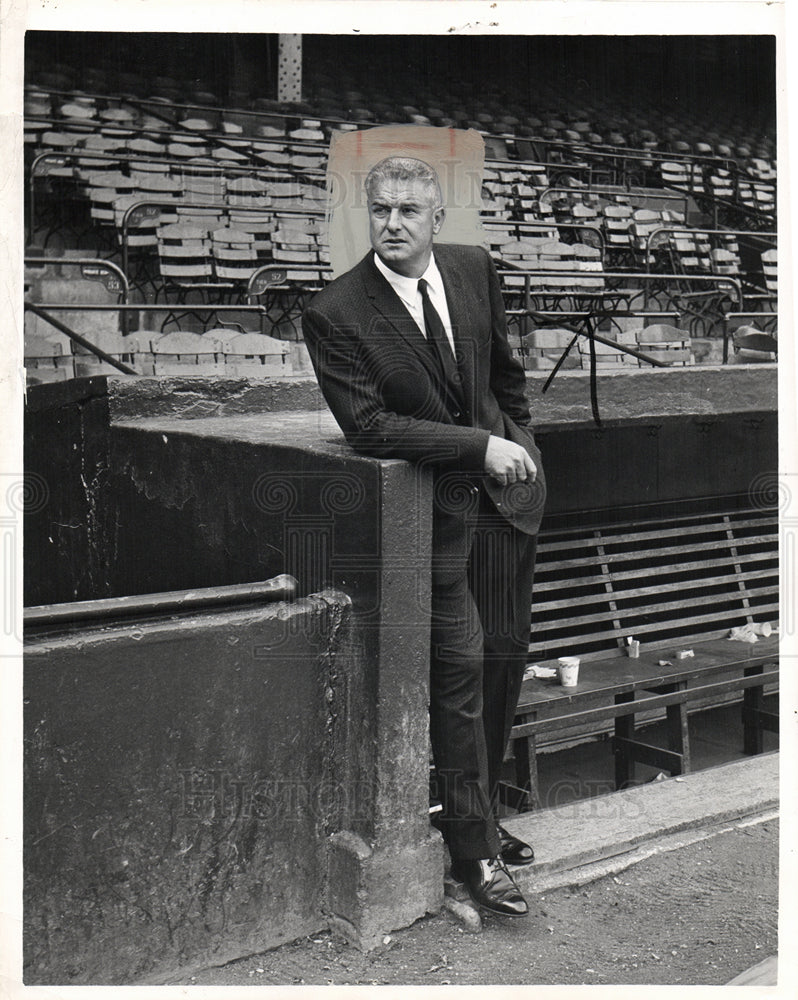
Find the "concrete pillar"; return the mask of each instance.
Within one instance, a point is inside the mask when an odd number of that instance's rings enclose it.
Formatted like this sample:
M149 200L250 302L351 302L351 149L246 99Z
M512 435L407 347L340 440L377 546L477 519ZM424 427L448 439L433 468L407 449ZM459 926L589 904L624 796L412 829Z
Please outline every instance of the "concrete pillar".
M277 98L278 102L299 102L302 98L302 34L279 34L279 44Z

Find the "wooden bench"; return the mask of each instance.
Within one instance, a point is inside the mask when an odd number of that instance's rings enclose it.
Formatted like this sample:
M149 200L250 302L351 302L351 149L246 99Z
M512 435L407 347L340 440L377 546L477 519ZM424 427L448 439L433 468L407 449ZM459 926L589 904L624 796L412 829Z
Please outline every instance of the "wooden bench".
M763 709L765 686L773 687L778 677L778 650L776 634L752 644L728 639L729 629L749 623L775 623L778 617L778 524L776 510L730 505L725 508L614 522L596 522L578 527L549 527L540 535L531 629L530 664L554 666L559 656L576 655L581 659L578 686L568 690L555 679L534 677L524 682L511 736L510 753L515 763L516 788L507 783L502 789L503 800L517 808L540 807L536 759L539 738L546 740L553 732L569 731L576 737L612 731L616 789L632 782L636 761L676 775L690 771L688 706L716 704L743 696L743 752L761 753L763 730L778 731L778 716ZM660 717L665 710L668 746L651 746L636 737L636 721ZM632 636L641 643L639 659L628 657L624 640ZM677 652L690 649L694 656L679 660Z

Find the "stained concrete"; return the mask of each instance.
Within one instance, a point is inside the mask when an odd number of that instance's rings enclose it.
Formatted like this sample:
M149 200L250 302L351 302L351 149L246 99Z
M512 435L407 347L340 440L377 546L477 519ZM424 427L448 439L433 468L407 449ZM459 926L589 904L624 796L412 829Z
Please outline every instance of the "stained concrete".
M502 823L511 833L535 845L536 861L531 867L514 871L522 889L535 892L545 878L547 885L568 884L571 872L586 865L620 857L645 844L653 844L665 837L775 811L779 801L779 754L770 753L692 773L549 809L508 818Z
M692 415L718 415L754 411L775 411L777 407L777 369L775 364L628 370L599 372L597 378L600 413L606 427L621 421ZM116 375L107 377L112 420L128 420L170 414L191 418L205 416L224 416L240 413L271 413L288 410L327 410L323 399L313 376L278 379L227 379L218 377L130 378ZM542 430L551 430L565 423L593 428L587 371L560 371L545 394L541 391L549 373L527 373L527 392L535 425Z

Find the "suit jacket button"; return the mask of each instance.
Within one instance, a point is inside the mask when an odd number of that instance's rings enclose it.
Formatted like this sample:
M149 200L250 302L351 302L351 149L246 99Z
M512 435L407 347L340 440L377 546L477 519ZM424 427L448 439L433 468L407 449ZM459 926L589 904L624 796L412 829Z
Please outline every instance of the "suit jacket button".
M461 416L461 415L460 411L454 411L453 416L455 419L459 419Z

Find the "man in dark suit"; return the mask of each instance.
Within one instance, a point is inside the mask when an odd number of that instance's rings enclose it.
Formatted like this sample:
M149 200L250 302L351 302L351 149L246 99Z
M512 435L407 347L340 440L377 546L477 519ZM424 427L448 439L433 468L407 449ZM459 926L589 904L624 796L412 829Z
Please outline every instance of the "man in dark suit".
M526 661L536 540L545 494L540 458L530 427L524 372L511 353L499 280L488 254L479 247L432 243L445 218L437 175L428 164L413 158L390 157L373 167L366 180L372 252L317 295L303 314L303 332L324 396L350 444L359 451L375 457L408 459L432 469L434 480L431 601L430 732L441 811L439 825L452 857L452 875L464 882L475 902L492 912L517 916L529 910L506 864L528 864L535 858L532 848L503 830L495 820L498 781Z

